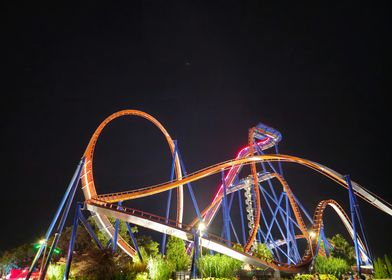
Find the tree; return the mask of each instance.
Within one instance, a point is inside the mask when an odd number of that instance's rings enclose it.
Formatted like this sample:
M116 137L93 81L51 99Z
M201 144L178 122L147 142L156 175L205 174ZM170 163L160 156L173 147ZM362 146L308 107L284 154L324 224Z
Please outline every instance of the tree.
M147 256L155 257L156 256L159 254L159 243L156 242L152 240L153 239L149 236L143 235L137 238L137 242L143 258L144 258L142 251L144 251ZM147 257L146 260L148 259Z
M100 250L95 248L89 250L84 254L74 259L77 263L72 274L76 277L81 277L84 279L95 279L99 280L110 279L114 279L114 278L118 272L118 269L115 263L112 252L111 250Z
M187 270L190 264L190 257L187 255L185 246L184 241L178 238L173 236L169 236L167 247L166 257L172 271L176 271Z
M331 256L338 258L344 259L350 266L355 264L356 260L356 257L354 247L350 245L342 235L338 234L337 234L333 236L331 240L330 240L334 248L333 249L331 253Z
M98 248L94 241L91 237L88 232L83 225L79 224L77 231L75 243L74 247L74 251L80 254L86 253L89 250L94 248ZM68 248L72 233L72 228L73 227L69 226L64 229L60 239L59 240L57 247L61 249L62 253L60 256L64 257L67 253ZM52 244L48 242L49 246Z

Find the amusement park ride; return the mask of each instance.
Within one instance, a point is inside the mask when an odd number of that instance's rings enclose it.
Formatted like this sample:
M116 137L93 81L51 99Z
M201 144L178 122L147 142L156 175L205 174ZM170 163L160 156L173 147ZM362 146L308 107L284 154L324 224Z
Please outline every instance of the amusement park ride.
M278 131L261 123L249 130L248 145L239 151L234 159L219 163L190 174L186 172L177 144L158 120L144 112L136 110L123 110L110 115L99 126L94 133L75 172L45 236L46 242L54 234L53 242L50 246L41 273L40 279L44 279L50 260L61 234L76 191L80 183L86 201L77 204L68 254L64 279L68 279L78 222L82 223L100 248L104 248L91 228L81 211L82 207L90 212L99 228L108 238L114 252L118 247L132 258L141 256L129 224L153 230L163 234L161 248L164 254L167 234L183 239L187 244L188 252L193 254L192 276L196 277L196 268L194 264L200 253L200 248L204 247L211 251L223 254L260 268L271 268L278 272L295 273L308 270L318 253L328 254L332 246L325 237L323 219L324 210L328 205L336 212L353 240L356 255L358 274L363 266L372 267L372 258L364 232L361 216L357 201L357 196L384 212L392 216L392 205L378 197L350 179L348 175L344 176L322 165L312 161L279 153L278 145L282 137ZM172 155L172 163L171 180L167 183L121 192L106 194L97 194L93 174L93 159L95 146L102 131L112 120L124 116L136 116L146 119L155 125L164 135ZM350 217L346 214L342 207L334 200L330 199L319 202L312 218L292 191L284 177L281 162L299 164L318 172L348 190L350 206ZM220 172L222 181L209 206L200 212L191 183ZM123 206L122 202L155 195L166 191L168 195L166 212L164 217ZM188 190L196 214L189 224L184 224L184 188ZM257 243L265 243L273 255L273 261L263 260L252 255L252 248ZM133 245L128 244L118 233L120 219L127 224ZM169 219L172 190L176 190L176 220ZM34 271L45 247L40 247L29 270L28 280ZM210 230L215 220L219 220L220 235L214 235ZM239 219L233 219L234 202L236 200ZM246 166L250 166L250 174L241 178ZM223 219L216 219L220 209ZM114 225L110 222L109 217L116 219ZM241 244L242 251L237 244Z

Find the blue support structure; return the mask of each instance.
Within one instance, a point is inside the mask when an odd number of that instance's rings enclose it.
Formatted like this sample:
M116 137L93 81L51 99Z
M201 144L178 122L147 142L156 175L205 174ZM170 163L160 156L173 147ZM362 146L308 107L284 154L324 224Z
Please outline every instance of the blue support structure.
M225 234L225 239L226 239L228 244L226 245L230 246L231 237L230 232L230 224L229 226L230 220L229 211L227 201L226 185L224 176L224 172L222 169L221 174L223 190L223 197L222 206L223 218Z
M193 205L194 205L195 211L198 217L200 223L201 221L202 223L202 219L201 215L196 199L192 188L191 183L187 183L188 190L190 194ZM177 151L181 167L184 176L187 176L187 172L181 156L180 150L177 147Z
M324 228L324 226L321 226L320 233L320 239L322 240L324 247L325 252L327 257L331 256L330 255L329 251L332 247L333 248L331 244L328 241L325 235ZM317 251L316 249L316 253L317 255Z
M258 231L260 232L264 240L264 242L262 243L268 244L268 241L266 235L261 229L261 227L259 227ZM267 221L265 216L264 213L264 212L260 206L260 210L261 216L265 225L267 225ZM274 247L274 248L276 255L277 256L279 261L281 261L280 255L279 254L277 250L278 249ZM275 243L275 242L272 238L271 240L272 242L270 243Z
M311 224L313 224L313 220L311 216L305 208L301 203L297 197L293 194L293 196L297 204L303 212ZM299 228L298 224L297 227Z
M228 214L230 225L236 239L236 241L239 245L240 243L240 242L236 231L232 222L232 220L230 214L234 199L235 192L234 194L234 192L230 194L230 199L228 209Z
M77 204L74 217L72 231L70 240L69 245L66 263L65 272L64 270L63 280L67 280L69 276L70 268L72 260L74 246L76 238L77 233L77 229L78 225L79 217L80 210L82 206L82 203L77 203Z
M133 234L132 231L132 229L129 223L126 222L126 227L127 225L128 232L130 236L136 250L139 258L142 263L143 259L138 246L136 239Z
M321 239L320 236L317 243L316 250L313 252L311 253L314 254L313 258L312 263L313 263L315 258L314 257L315 256L317 256L320 248L321 243Z
M289 206L288 197L286 193L284 192L286 203L286 225L287 235L286 233L287 240L286 238L287 254L289 256L291 256L290 251L290 245L289 234L290 236L289 227L289 217L288 219L290 209ZM289 264L291 263L289 257L287 260L288 265Z
M191 269L192 279L195 279L197 275L197 260L199 256L199 236L196 230L194 232L194 247L193 245L194 250L193 254L192 261Z
M260 191L261 191L263 196L265 195L277 206L279 206L277 202L265 189L261 187L261 184L260 187ZM299 229L299 226L295 219L293 219L290 215L289 218L294 225ZM280 207L279 211L283 213L285 215L287 215L286 211ZM265 196L264 199L266 199Z
M113 253L115 253L117 248L117 242L118 238L119 226L120 222L119 219L116 219L115 222L115 230L113 238L112 249ZM120 211L121 207L122 202L120 200L118 203L118 208Z
M132 232L132 229L129 223L127 222L125 222L128 232L134 245L137 252L138 256L141 262L143 260L139 248L137 244L137 242ZM117 221L118 223L119 221L120 220L116 219L116 231L115 235L119 236L118 235L118 230L119 225L117 225ZM122 201L119 201L118 204L118 209L120 210L124 209L122 207ZM115 243L117 242L116 238L115 237L116 242ZM114 249L113 253L115 251Z
M361 260L357 235L356 225L356 221L355 216L356 218L356 212L355 210L356 206L355 202L356 202L354 197L355 197L352 186L350 177L349 175L345 175L345 179L347 183L348 187L349 196L349 200L351 216L351 220L353 231L353 238L356 257L357 272L359 277L360 277L361 273Z
M272 220L271 218L271 222L268 226L266 236L265 238L268 239L270 236L272 239L271 231L273 224L277 221L276 216L279 209L279 206L283 198L283 194L285 193L282 193L278 201L278 205L273 213Z
M94 240L99 248L103 251L103 247L101 243L88 222L81 211L83 203L78 202L77 205L73 222L73 226L68 251L65 271L63 276L63 280L67 280L69 276L69 273L72 260L72 254L74 247L74 245L76 238L78 222L79 221L82 223L90 235ZM127 228L140 260L142 261L142 257L135 238L132 232L131 226L127 222L126 224ZM106 250L111 244L115 243L114 239L109 240L106 246ZM119 209L121 209L121 202L119 202Z
M368 244L365 232L364 225L362 218L362 217L356 195L353 195L355 210L356 215L361 232L363 241L364 241L365 248L362 248L360 245L359 248L367 257L367 259L363 261L365 261L366 265L371 265L372 263L371 258L372 260L372 256L369 245ZM366 249L366 252L363 250Z
M283 239L287 241L286 237L278 220L277 218L275 221L275 222L283 238ZM266 198L264 194L264 191L261 191L261 192L266 203L271 214L273 215L274 212L271 207L270 204ZM280 207L278 203L277 206L280 210L282 208ZM260 188L260 183L259 186ZM283 220L283 217L282 218Z
M69 196L73 189L76 188L78 181L79 183L80 174L85 162L85 158L83 157L78 165L74 174L61 201L59 206L51 223L45 235L45 246L40 246L32 263L29 269L29 271L26 277L26 280L28 280L33 272L38 262L38 261L42 254L44 248L47 246L46 243L51 235L53 229L56 224L58 219Z
M109 249L109 248L112 244L112 239L109 239L107 243L106 244L105 249Z
M82 223L89 234L93 239L98 247L99 247L99 249L103 250L104 248L102 244L93 230L87 220L84 216L82 212L80 210L79 215L79 219L81 223Z
M268 180L268 184L272 194L273 198L273 199L270 200L277 201L277 196L273 186L271 180ZM286 226L287 225L289 224L285 222L287 219L288 214L286 210L286 216L284 215L284 211L279 205L279 212L280 216ZM258 153L258 154L263 155L265 154L262 150L258 145L256 145L256 149ZM268 164L274 173L278 173L272 164L273 163L268 162L267 164ZM261 164L263 171L263 172L267 172L267 170L266 166L264 162L259 163ZM266 200L265 195L263 195L263 196L269 206L269 203L267 199ZM277 220L277 224L279 228L280 226ZM285 238L286 242L288 242L288 239ZM280 170L281 173L283 173L283 170ZM268 195L268 193L266 190L265 191ZM284 237L284 234L281 235ZM288 230L286 227L286 231ZM289 238L289 236L286 237Z
M116 218L115 225L115 232L113 237L112 248L113 253L115 253L117 248L118 233L119 229L119 222L121 222L117 219Z
M174 144L174 149L172 162L171 171L170 181L172 181L174 178L175 166L175 162L177 154L177 140L173 140ZM171 188L168 192L168 197L166 211L166 223L168 223L168 218L169 220L171 201L172 190ZM165 234L164 233L162 237L161 248L161 254L164 255L166 250L166 243L167 235Z
M61 216L59 224L58 224L56 232L46 260L43 268L40 275L40 280L44 280L46 275L47 270L50 263L51 258L56 247L66 221L70 208L72 204L73 200L79 181L82 168L79 168L76 178L78 179L76 180L75 180L68 197L67 200L64 211ZM80 166L83 166L84 162L84 157L81 162ZM28 279L28 277L25 278Z
M239 190L238 192L237 190L239 204L239 208L241 224L242 236L243 241L243 245L247 244L246 243L245 226L243 214L242 200L241 197L241 190Z

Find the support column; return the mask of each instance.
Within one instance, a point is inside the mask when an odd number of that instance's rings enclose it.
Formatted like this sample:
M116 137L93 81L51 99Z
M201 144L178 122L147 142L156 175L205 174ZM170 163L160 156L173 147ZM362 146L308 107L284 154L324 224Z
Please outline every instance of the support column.
M357 272L359 279L361 275L361 257L360 257L358 241L356 229L355 208L356 208L353 189L352 187L351 180L349 175L345 175L345 179L347 183L348 187L349 197L350 209L351 215L351 219L353 230L353 238L355 251L356 257Z
M194 247L193 245L194 251L192 260L191 271L191 279L195 279L197 275L197 262L199 255L199 236L197 230L194 230Z
M174 150L172 162L171 173L170 180L171 182L174 178L175 166L175 162L177 154L177 140L173 140L174 146ZM168 223L168 218L169 220L171 201L172 190L171 188L168 192L167 206L166 209L166 218L165 222ZM162 237L161 248L161 254L164 255L166 250L166 243L167 235L165 234L164 233Z
M120 221L119 219L116 219L115 224L115 232L113 237L113 241L112 248L113 253L115 253L117 248L117 243L119 231L119 227ZM116 209L121 210L122 201L119 201L118 204L118 208Z
M241 195L241 190L238 190L237 192L238 196L239 206L240 215L241 225L242 235L243 243L244 247L246 243L245 226L243 214L242 200Z
M82 203L78 202L76 208L73 223L72 231L69 245L66 263L65 272L64 270L63 280L67 280L69 276L70 269L73 255L74 246L76 238L77 232L78 223L79 219L80 210L82 206Z
M223 190L223 199L222 208L224 223L225 234L225 238L228 242L227 243L228 246L232 245L230 243L231 239L230 228L230 219L228 206L227 202L227 198L226 185L224 175L224 170L222 170L221 173L222 182Z

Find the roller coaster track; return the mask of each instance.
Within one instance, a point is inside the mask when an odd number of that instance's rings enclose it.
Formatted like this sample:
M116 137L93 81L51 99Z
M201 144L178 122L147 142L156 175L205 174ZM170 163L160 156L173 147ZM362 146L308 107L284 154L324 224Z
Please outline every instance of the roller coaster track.
M111 115L102 122L95 131L84 153L85 160L85 164L82 170L81 177L82 188L85 198L88 199L97 196L95 184L93 176L93 159L95 147L99 137L106 126L112 121L123 116L135 116L143 118L154 124L162 133L166 139L173 157L174 155L174 148L175 146L172 138L160 122L150 115L144 112L136 110L122 110ZM99 227L108 238L112 238L114 234L114 228L106 216L95 213L93 216ZM177 192L177 222L181 225L183 217L183 187L178 185ZM136 253L134 249L124 240L120 237L118 241L119 247L130 256L134 256ZM175 156L175 170L177 179L181 179L182 175L178 155Z
M94 213L98 213L103 216L107 216L111 217L162 233L171 235L189 242L194 241L194 233L191 226L183 224L179 227L178 223L172 220L168 220L164 217L134 209L123 207L119 208L118 205L96 199L92 199L86 202L87 209ZM316 254L317 241L317 237L313 238L304 256L301 263L296 265L289 265L275 260L271 262L266 261L237 250L233 248L234 243L230 242L231 246L227 246L227 241L220 237L212 234L206 234L206 236L201 238L201 246L210 250L230 256L236 259L258 267L265 268L269 267L281 271L289 273L295 273L303 271L313 258L313 254ZM314 214L314 221L313 230L319 236L322 223L323 214L326 207L331 206L336 212L351 235L353 234L350 220L347 215L338 203L333 200L323 200L318 205ZM364 254L364 246L363 241L359 240L362 250L362 257L366 259L366 254ZM310 238L299 234L296 238Z
M348 189L347 183L342 175L318 163L290 155L272 154L255 155L255 147L260 145L263 150L274 144L274 137L270 135L258 143L254 143L254 135L260 132L258 128L252 128L249 133L249 146L243 149L236 158L210 166L186 176L182 176L180 163L178 155L174 153L174 142L163 126L149 114L135 110L124 110L111 115L101 123L93 135L84 154L86 164L84 165L81 176L82 187L88 209L94 213L94 218L109 238L113 237L114 229L108 218L113 217L119 219L163 233L176 236L192 243L193 238L193 231L197 222L195 218L190 225L183 225L183 185L194 182L225 170L229 170L225 180L231 185L235 176L243 166L250 165L255 197L255 209L256 213L254 227L244 247L245 252L240 252L229 246L227 242L208 233L202 237L201 245L207 248L260 267L270 267L277 270L289 272L297 272L308 266L312 261L323 222L323 214L326 206L331 206L336 212L349 232L353 237L353 232L350 220L340 206L333 200L325 200L320 202L316 209L313 219L313 230L317 236L311 239L308 231L292 192L284 178L276 173L258 175L256 168L256 163L288 162L298 164L314 170ZM97 195L93 175L93 158L95 146L102 131L111 121L119 117L128 115L141 117L148 120L158 127L165 137L175 161L176 179L165 183L121 192ZM286 193L301 233L298 237L306 239L308 245L300 263L294 264L283 263L276 260L269 262L256 258L249 253L249 249L254 242L259 225L260 215L260 196L258 186L260 179L267 180L273 177L277 178ZM114 203L146 197L167 191L177 189L177 212L175 221L169 221L165 218L133 209L122 207L121 211ZM353 189L356 195L380 210L392 216L392 206L356 183L352 182ZM205 221L209 224L213 218L222 200L221 187L211 203L202 213ZM135 250L121 238L118 241L118 246L131 256L135 256ZM365 249L364 244L360 241L363 254ZM237 190L229 186L229 192ZM267 131L262 131L265 136Z

